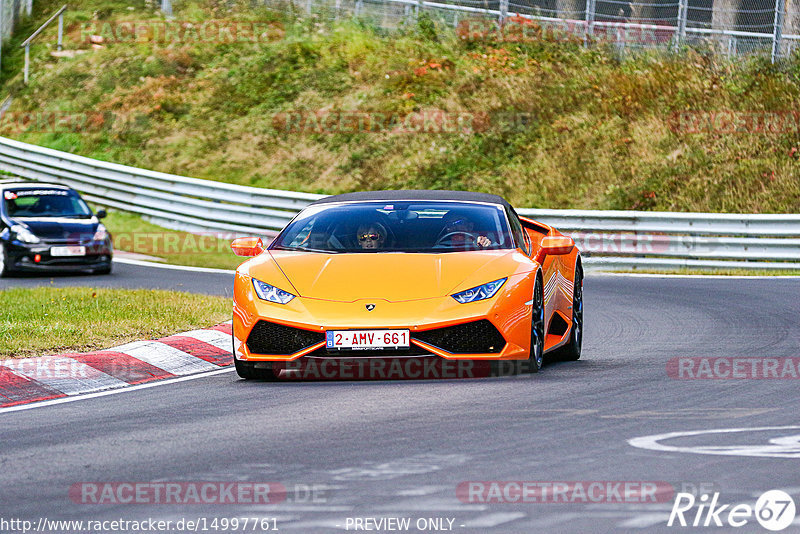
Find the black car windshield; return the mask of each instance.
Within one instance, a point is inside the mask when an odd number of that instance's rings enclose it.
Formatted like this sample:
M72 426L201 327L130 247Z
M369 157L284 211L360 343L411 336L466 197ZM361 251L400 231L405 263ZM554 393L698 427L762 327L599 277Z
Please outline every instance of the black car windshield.
M272 243L270 249L297 250L335 253L350 252L408 252L435 253L473 250L514 249L503 206L491 204L447 201L370 201L366 202L321 204L309 207L297 216Z
M9 217L16 218L64 217L71 218L91 218L92 212L76 192L69 190L41 188L42 189L27 189L7 190L3 193L6 213Z

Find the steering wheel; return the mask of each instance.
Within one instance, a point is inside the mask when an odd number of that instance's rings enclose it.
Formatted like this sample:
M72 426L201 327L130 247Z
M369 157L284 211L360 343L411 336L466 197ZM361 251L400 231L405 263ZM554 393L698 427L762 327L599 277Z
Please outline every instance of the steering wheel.
M472 239L471 244L475 243L479 235L464 231L454 231L446 234L437 239L433 247L444 244L445 241L449 239L451 242L454 235L463 235Z

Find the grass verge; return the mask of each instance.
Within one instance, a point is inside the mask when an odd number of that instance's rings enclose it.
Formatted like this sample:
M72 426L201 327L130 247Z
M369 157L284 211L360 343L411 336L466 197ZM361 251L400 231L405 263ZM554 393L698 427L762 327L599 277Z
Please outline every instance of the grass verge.
M206 296L159 290L139 290L43 287L39 288L18 288L3 290L3 305L0 309L0 359L15 357L27 357L58 353L97 350L136 340L157 338L183 331L211 326L230 319L231 302L228 298Z
M54 58L55 27L41 34L31 52L32 82L26 87L20 79L21 53L13 41L4 60L5 88L16 96L0 134L69 152L165 172L255 186L324 193L394 188L461 189L499 193L519 207L768 213L800 212L800 114L800 54L773 66L768 58L745 56L729 59L702 49L687 49L678 54L644 53L623 57L607 46L583 47L580 40L566 41L543 32L521 42L461 39L452 28L424 16L419 22L387 32L364 20L340 20L294 15L291 3L279 12L251 6L249 2L186 0L175 4L177 21L244 20L274 21L285 29L279 38L262 42L223 43L184 38L171 42L129 42L109 35L96 51L80 37L86 24L99 28L131 20L158 20L160 16L143 0L86 0L67 13L66 49L84 48L87 53L70 58ZM416 114L467 114L476 128L423 133L395 128L354 128L343 112L401 120ZM29 127L20 120L32 112L42 119L57 111L84 117L89 122L71 126L36 120ZM39 23L60 5L60 0L36 2Z
M221 239L214 233L200 235L167 229L144 220L140 215L108 209L108 216L102 221L112 235L115 249L157 257L170 264L233 270L246 259L235 256L230 247L230 239Z

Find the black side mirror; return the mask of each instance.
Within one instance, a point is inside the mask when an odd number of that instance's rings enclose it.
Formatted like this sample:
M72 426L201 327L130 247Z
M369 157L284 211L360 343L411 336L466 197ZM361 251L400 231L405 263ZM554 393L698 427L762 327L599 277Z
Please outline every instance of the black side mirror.
M106 209L102 208L98 210L97 209L96 216L98 219L102 219L106 217L107 215Z

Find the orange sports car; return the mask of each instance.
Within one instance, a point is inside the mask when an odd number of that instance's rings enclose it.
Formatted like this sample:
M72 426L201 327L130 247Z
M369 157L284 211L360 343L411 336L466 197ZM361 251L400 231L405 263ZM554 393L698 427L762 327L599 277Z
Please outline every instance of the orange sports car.
M520 216L501 196L472 192L399 190L351 193L327 197L304 208L267 247L259 238L237 238L231 245L237 256L254 256L237 268L234 285L233 344L235 367L241 378L273 378L300 361L429 358L437 360L519 362L529 372L539 372L545 355L576 361L581 355L583 307L581 258L573 240L551 227Z

